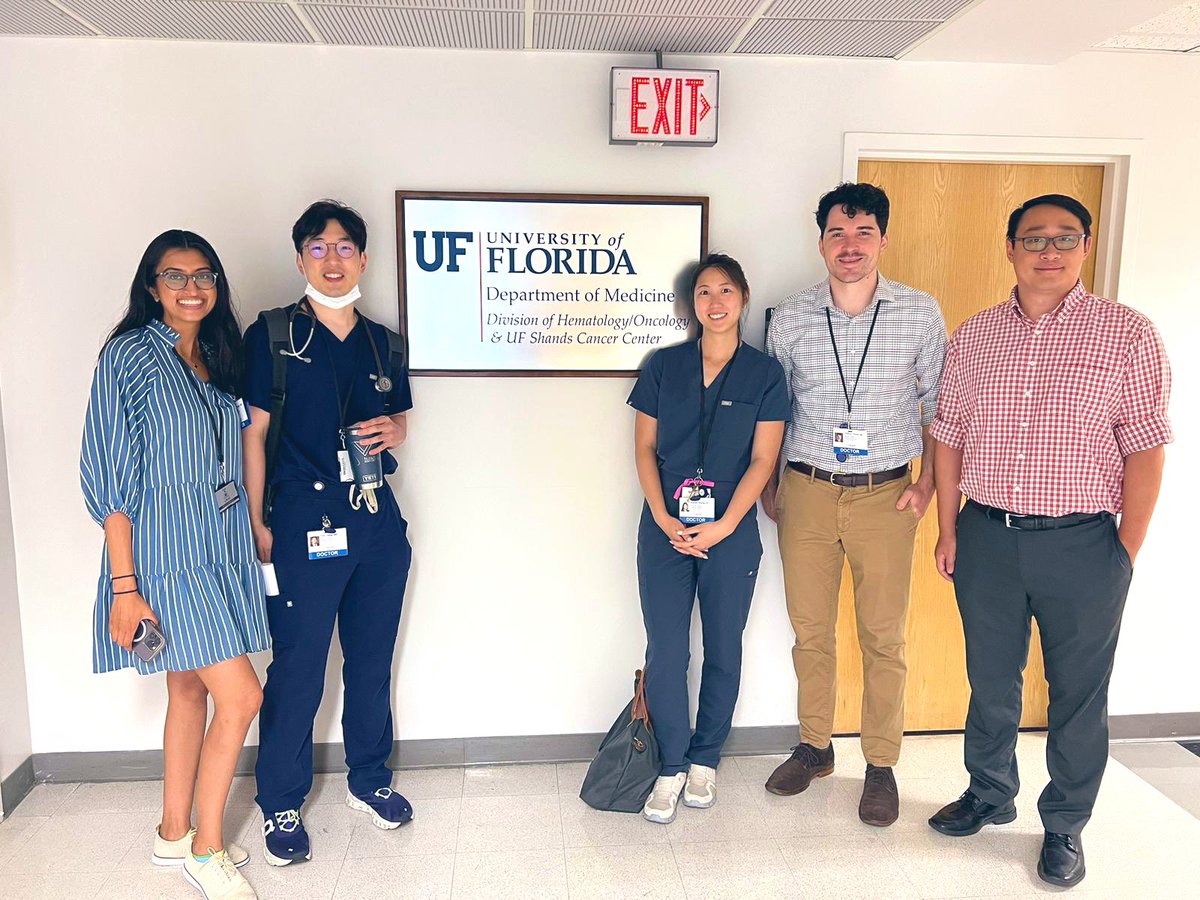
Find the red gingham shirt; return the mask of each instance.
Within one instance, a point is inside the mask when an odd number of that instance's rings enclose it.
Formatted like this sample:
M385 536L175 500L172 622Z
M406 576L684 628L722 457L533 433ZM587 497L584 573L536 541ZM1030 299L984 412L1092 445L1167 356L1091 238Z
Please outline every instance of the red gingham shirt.
M1057 307L1034 323L1020 310L1015 288L1007 301L973 316L959 327L948 346L938 407L931 434L942 443L963 450L961 491L975 502L1024 515L1062 516L1067 514L1122 510L1124 456L1170 442L1173 437L1167 413L1171 373L1159 332L1144 315L1122 304L1089 294L1079 282Z

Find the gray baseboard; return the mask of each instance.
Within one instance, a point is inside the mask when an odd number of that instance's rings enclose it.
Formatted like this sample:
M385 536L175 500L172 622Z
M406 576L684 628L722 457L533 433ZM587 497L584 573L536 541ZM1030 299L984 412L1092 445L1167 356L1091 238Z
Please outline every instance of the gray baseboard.
M396 741L389 762L394 769L410 769L497 764L576 762L590 760L604 735L599 733L481 737ZM138 751L43 753L33 755L26 779L29 784L47 782L111 782L161 779L163 766L162 750ZM1200 735L1200 713L1110 717L1112 740L1176 739ZM798 740L797 727L787 726L734 727L724 748L724 756L742 756L786 753ZM346 772L343 744L322 743L314 745L314 772ZM237 769L238 775L252 775L258 747L248 747L242 750ZM6 809L10 780L16 782L16 774L5 782Z
M1200 738L1200 711L1189 712L1115 716L1109 717L1110 741L1122 741L1181 740Z
M0 783L0 807L3 811L3 815L7 817L25 797L36 783L35 768L32 755L24 760L11 774Z

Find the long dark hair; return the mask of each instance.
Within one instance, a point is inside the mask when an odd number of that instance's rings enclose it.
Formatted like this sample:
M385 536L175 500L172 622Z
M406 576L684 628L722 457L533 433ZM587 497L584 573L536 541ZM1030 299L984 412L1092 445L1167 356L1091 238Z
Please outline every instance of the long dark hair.
M201 322L198 343L213 384L227 393L236 394L242 375L241 331L240 324L231 302L231 289L223 266L215 250L209 242L194 232L172 228L152 240L143 253L130 288L128 308L120 321L106 339L105 346L119 335L146 325L153 320L162 318L162 306L149 292L155 283L159 264L166 253L172 250L196 250L202 254L218 277L216 285L216 301L213 309Z

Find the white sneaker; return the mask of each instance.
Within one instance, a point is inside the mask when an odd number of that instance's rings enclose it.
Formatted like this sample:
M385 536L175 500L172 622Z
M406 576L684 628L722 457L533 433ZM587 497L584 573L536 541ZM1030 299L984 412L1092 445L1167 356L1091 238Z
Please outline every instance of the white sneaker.
M152 854L152 861L155 866L174 867L183 866L191 848L196 829L192 829L183 837L175 841L163 839L156 826ZM249 863L249 854L243 847L231 842L227 842L225 849L232 863L239 868Z
M716 801L716 769L694 764L689 769L683 794L683 804L689 808L705 809L712 807Z
M231 861L225 851L210 851L211 855L207 861L200 862L190 852L184 862L183 869L184 876L189 883L203 894L206 900L257 900L257 894Z
M657 778L652 791L645 804L642 813L643 817L648 820L660 824L668 824L675 819L680 795L687 777L686 773L681 772L671 776L661 776Z

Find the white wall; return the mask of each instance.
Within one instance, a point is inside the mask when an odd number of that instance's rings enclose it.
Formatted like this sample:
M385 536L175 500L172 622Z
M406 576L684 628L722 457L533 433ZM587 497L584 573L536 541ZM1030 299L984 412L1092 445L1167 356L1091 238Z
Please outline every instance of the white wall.
M10 264L3 271L0 344L25 646L57 629L60 650L27 659L35 751L155 747L160 744L163 685L128 673L95 678L89 673L90 610L101 536L84 514L75 476L78 436L94 354L122 305L136 260L149 238L167 226L186 226L207 235L224 255L245 317L298 295L287 230L307 201L330 194L359 206L373 227L364 308L385 323L397 323L393 192L396 188L703 194L712 198L711 246L742 258L758 303L749 338L761 344L761 307L822 275L810 210L840 175L843 132L874 131L1140 138L1143 197L1136 270L1122 272L1122 299L1151 314L1163 330L1175 365L1177 446L1169 452L1167 488L1134 582L1111 696L1113 713L1199 710L1200 688L1191 665L1200 618L1190 567L1194 510L1200 506L1196 413L1187 402L1200 383L1194 347L1200 326L1194 295L1200 276L1197 236L1200 59L1091 53L1055 68L875 61L723 59L721 139L714 149L642 149L607 145L607 69L644 57L0 39L0 239ZM416 381L411 443L400 454L399 492L416 550L395 689L400 738L603 731L623 701L643 644L634 570L634 531L639 507L624 379L424 379ZM794 682L778 560L768 548L750 623L738 725L794 722ZM476 521L462 512L471 490L483 484L500 516ZM575 511L577 487L584 479L602 484L604 502L586 516ZM328 697L317 739L338 740L337 700ZM774 528L764 520L764 545L773 546Z
M31 754L31 737L25 665L20 624L21 619L17 588L17 567L10 504L9 479L7 469L0 464L0 733L0 782L8 778ZM0 463L6 459L6 447L2 397L0 400ZM4 815L3 803L0 799L0 816ZM6 255L0 250L0 261Z

